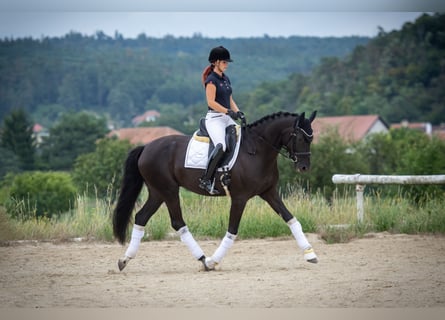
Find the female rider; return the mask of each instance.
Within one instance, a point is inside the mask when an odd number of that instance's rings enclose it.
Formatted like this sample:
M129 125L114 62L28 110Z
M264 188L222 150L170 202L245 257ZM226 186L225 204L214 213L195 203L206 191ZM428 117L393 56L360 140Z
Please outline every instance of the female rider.
M236 120L244 116L239 109L232 96L232 89L230 81L225 72L228 66L228 63L233 61L228 50L222 46L211 49L208 60L211 64L203 70L202 79L205 88L206 98L208 106L208 110L205 121L207 131L215 147L209 158L205 174L200 179L200 187L213 195L220 193L214 187L214 176L217 168L226 150L225 133L228 126L236 124L234 120Z

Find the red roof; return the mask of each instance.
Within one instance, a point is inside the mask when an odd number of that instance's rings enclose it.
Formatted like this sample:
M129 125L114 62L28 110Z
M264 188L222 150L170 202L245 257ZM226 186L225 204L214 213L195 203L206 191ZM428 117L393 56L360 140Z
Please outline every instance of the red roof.
M106 136L111 137L116 137L121 140L128 140L131 144L138 145L144 145L156 139L164 136L173 135L183 135L183 133L169 127L151 127L129 128L124 128L112 131Z
M431 136L433 129L432 124L427 122L413 122L403 121L400 123L392 124L390 129L395 129L406 128L421 131Z
M323 117L316 118L312 124L315 140L317 140L322 134L328 134L332 130L336 130L343 139L347 141L358 141L364 138L367 134L371 133L376 125L381 122L384 127L388 129L387 125L382 121L378 115L360 115L356 116L345 116Z
M43 128L44 127L37 123L35 124L34 124L33 128L33 132L37 133L41 131L42 131Z
M445 130L435 130L434 132L433 130L433 135L437 136L439 139L444 140L445 140Z
M141 115L139 115L135 117L132 119L132 123L135 125L137 125L143 122L148 121L152 121L157 118L160 117L160 113L158 111L154 110L149 110L147 111Z

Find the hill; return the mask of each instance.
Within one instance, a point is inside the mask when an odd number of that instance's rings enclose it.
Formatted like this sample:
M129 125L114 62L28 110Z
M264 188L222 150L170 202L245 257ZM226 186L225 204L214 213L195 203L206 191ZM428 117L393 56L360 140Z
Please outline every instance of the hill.
M330 38L302 37L274 38L266 36L260 38L218 39L204 38L198 35L188 38L178 38L167 36L161 39L148 37L142 34L136 39L125 39L118 33L110 37L99 31L93 36L84 36L73 31L63 37L35 39L0 39L0 117L0 121L12 108L21 107L31 114L35 120L48 127L57 119L59 114L71 111L89 110L106 115L121 126L131 125L130 119L148 109L191 110L191 105L203 110L204 94L200 80L201 72L207 64L208 53L213 46L223 45L229 48L235 61L228 71L238 94L248 93L261 83L281 80L293 73L307 74L325 57L343 57L348 54L358 45L366 44L370 38L360 37Z
M244 99L244 108L249 114L257 116L279 108L291 111L310 111L317 108L323 116L378 114L388 122L399 122L403 120L431 122L433 124L445 123L445 14L436 13L432 15L424 14L413 23L406 23L401 30L388 33L381 30L377 36L365 44L359 45L347 57L331 57L323 58L310 74L304 75L295 73L283 81L261 85Z

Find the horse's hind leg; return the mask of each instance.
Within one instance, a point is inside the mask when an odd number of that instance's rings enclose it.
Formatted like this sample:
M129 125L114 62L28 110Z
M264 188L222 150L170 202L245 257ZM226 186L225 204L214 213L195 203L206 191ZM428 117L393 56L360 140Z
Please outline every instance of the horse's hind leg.
M166 201L166 203L169 213L172 227L179 235L181 240L188 248L191 253L195 259L201 261L204 265L205 256L203 251L199 245L194 238L192 234L189 230L183 218L181 209L180 204L179 194L179 190L175 193L170 195Z
M154 192L151 192L149 198L142 208L138 211L135 217L135 223L134 223L130 242L125 253L124 257L118 260L118 266L121 272L123 270L131 259L135 258L139 248L142 239L145 233L144 227L147 223L151 217L158 209L163 202L160 198L154 195Z
M231 206L228 230L225 235L220 244L212 256L205 259L205 266L206 270L214 270L215 268L222 260L226 255L228 251L233 245L236 239L240 222L247 200L243 199L238 199L232 198L232 202Z

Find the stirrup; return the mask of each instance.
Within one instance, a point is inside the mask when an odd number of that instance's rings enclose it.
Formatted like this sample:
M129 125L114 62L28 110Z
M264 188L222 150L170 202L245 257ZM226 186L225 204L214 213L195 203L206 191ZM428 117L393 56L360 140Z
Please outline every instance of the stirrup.
M214 183L213 183L209 180L204 178L200 178L199 182L200 180L199 186L200 188L205 190L211 195L218 195L219 193L219 191L214 188Z

